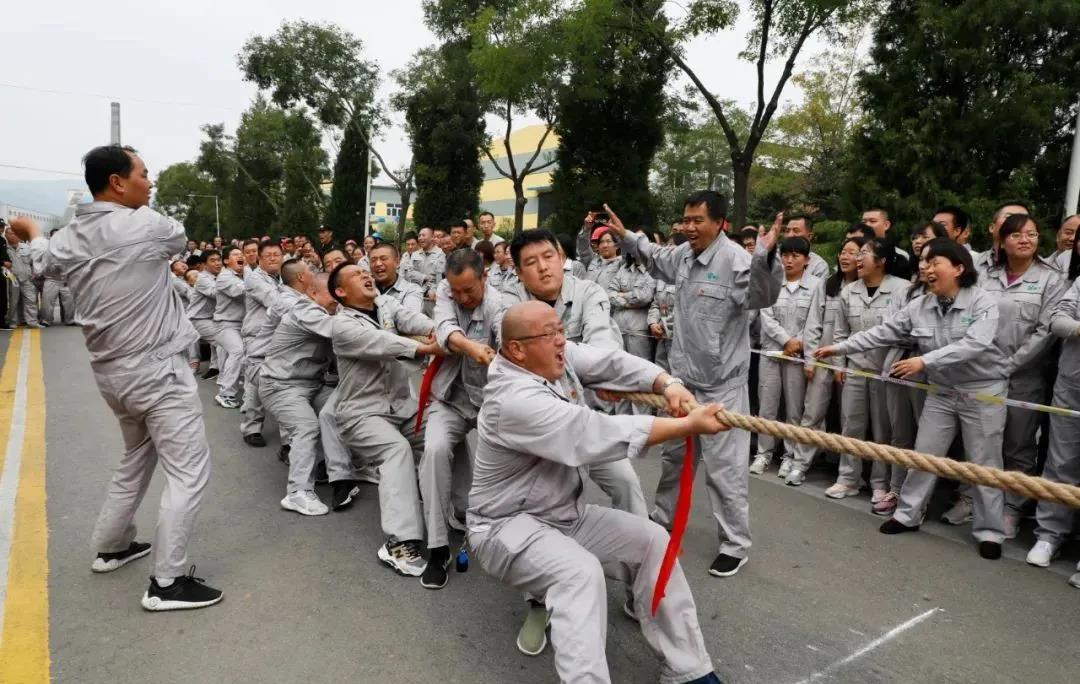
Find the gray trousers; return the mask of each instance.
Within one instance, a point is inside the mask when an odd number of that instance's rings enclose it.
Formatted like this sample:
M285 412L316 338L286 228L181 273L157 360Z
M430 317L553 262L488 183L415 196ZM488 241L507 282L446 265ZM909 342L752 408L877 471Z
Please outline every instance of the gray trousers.
M38 290L32 280L29 279L25 280L18 280L18 288L20 303L18 308L19 320L22 324L33 326L39 325L38 300Z
M380 415L338 416L345 445L349 451L361 457L365 463L379 467L379 497L382 529L385 535L403 541L424 539L423 520L415 467L416 458L423 456L425 424L418 432L414 430L416 413L405 416Z
M313 384L274 382L263 379L260 384L260 391L263 404L290 438L288 493L315 489L314 469L320 457L320 426L317 414L330 396L331 390L320 383Z
M224 358L220 359L221 363L219 376L217 382L221 396L234 399L238 397L245 364L245 356L243 340L240 333L242 323L238 321L216 321L218 327L216 338L219 349L219 354L224 353Z
M263 359L248 358L244 370L244 376L243 399L241 409L243 416L241 423L241 431L244 436L261 433L263 428L265 410L259 392L260 372Z
M1076 418L1050 414L1049 451L1043 474L1047 480L1080 486L1080 419ZM1037 524L1035 534L1038 539L1059 546L1067 540L1076 517L1076 511L1070 507L1059 504L1039 501L1036 514ZM1070 380L1059 374L1054 386L1053 405L1074 408L1080 406L1080 381Z
M696 608L680 564L676 563L656 616L650 614L654 585L668 542L668 534L657 524L621 511L587 504L582 515L570 529L558 529L524 513L495 526L494 532L470 532L469 541L479 565L490 575L513 588L534 595L544 595L551 614L551 639L559 681L591 684L611 682L606 657L607 604L606 577L627 583L632 593L634 611L646 641L661 663L660 681L665 684L683 683L706 675L714 670L698 624Z
M889 418L886 399L885 383L847 374L844 382L841 399L841 425L842 435L864 440L872 433L873 441L883 444L890 444ZM844 453L840 458L837 483L858 487L862 482L863 459ZM889 464L879 461L872 461L870 483L872 490L889 490L890 482Z
M58 300L60 305L61 315L61 322L66 325L74 323L74 297L66 282L47 278L43 282L42 299L42 309L39 313L41 322L51 324L53 320L53 313Z
M590 478L598 487L610 497L614 508L628 512L639 517L648 517L648 508L638 476L628 458L624 458L617 461L587 467Z
M321 439L329 482L335 482L345 480L357 480L357 474L354 460L342 437L340 426L336 410L339 396L338 388L334 387L328 398L319 413L318 419L320 426ZM373 475L378 473L374 466L364 464L359 467L369 470Z
M749 482L749 465L747 461L750 437L748 432L736 428L716 435L703 435L694 437L695 453L695 467L703 462L706 469L706 487L714 517L718 527L720 553L739 558L747 557L751 543L748 496ZM663 525L670 527L678 494L680 476L685 448L685 440L674 440L664 444L661 473L657 488L652 518ZM700 403L718 403L735 412L747 413L750 408L746 383L713 393L691 388Z
M1019 471L1032 475L1037 474L1038 444L1036 436L1040 425L1042 414L1037 411L1010 406L1006 408L1006 419L1003 438L1003 462L1005 469ZM1041 404L1044 398L1045 386L1040 369L1036 371L1015 375L1009 379L1008 398ZM1019 515L1028 498L1022 495L1006 492L1005 497L1006 511Z
M657 340L654 363L662 368L669 371L670 369L669 359L671 346L671 340L667 337Z
M832 394L834 382L834 373L825 369L817 368L813 378L806 386L805 397L802 415L801 426L819 430L824 429ZM809 470L818 451L817 447L794 443L792 449L794 465L804 472Z
M211 349L210 368L216 368L220 370L217 338L218 334L218 324L211 319L204 319L191 319L191 323L198 333L201 339L207 343Z
M918 422L925 404L926 392L921 389L905 387L889 383L886 387L886 400L888 412L892 446L904 449L914 449L918 430ZM891 464L890 491L898 495L907 476L907 469L900 465Z
M806 379L803 366L792 362L781 361L764 356L760 357L759 377L759 417L775 421L778 417L780 403L783 399L785 410L785 422L798 426L802 419L806 388ZM772 456L777 440L772 436L761 434L758 438L758 455ZM784 457L789 458L794 456L795 443L784 440Z
M209 449L197 387L184 353L159 361L150 360L136 371L124 373L94 373L101 394L119 421L126 451L114 471L92 535L92 545L95 552L112 553L126 550L136 535L134 516L145 494L156 466L159 462L166 478L153 543L153 576L162 580L186 575L189 567L187 547L211 470Z
M457 521L453 496L455 476L461 467L456 447L465 444L467 434L476 428L476 419L463 417L453 406L435 399L426 412L425 445L419 469L419 489L423 503L424 519L426 524L428 549L449 546L448 526L460 530L465 528ZM471 485L472 454L465 448L467 486ZM465 506L467 509L467 488Z
M1002 465L1001 447L1006 413L1005 407L971 399L928 394L919 422L915 451L944 457L953 441L959 428L965 448L967 459L971 462L1000 469ZM1002 491L991 487L975 486L971 488L974 507L973 535L977 540L1001 543L1004 539L1003 524L1004 500ZM898 505L893 517L901 523L910 526L921 524L938 476L910 469L901 490ZM988 394L1004 394L1004 383L983 391Z

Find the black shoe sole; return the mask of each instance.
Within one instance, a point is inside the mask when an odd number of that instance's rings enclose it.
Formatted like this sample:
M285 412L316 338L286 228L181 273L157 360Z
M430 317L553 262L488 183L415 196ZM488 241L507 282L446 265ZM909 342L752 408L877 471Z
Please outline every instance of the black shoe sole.
M142 558L150 554L152 547L148 547L144 550L126 557L114 559L118 564L114 567L97 566L97 561L101 559L96 558L91 567L92 572L102 574L115 571L134 561Z
M258 448L262 448L267 446L265 439L258 435L259 439L248 439L254 436L252 435L248 435L243 438L244 443L251 447Z
M332 504L332 510L337 511L341 511L346 510L351 507L355 497L359 495L359 486L354 486L344 501Z
M748 562L748 557L741 558L738 563L732 570L726 571L720 571L710 567L709 572L710 575L718 577L728 577L733 576L738 573L741 568Z

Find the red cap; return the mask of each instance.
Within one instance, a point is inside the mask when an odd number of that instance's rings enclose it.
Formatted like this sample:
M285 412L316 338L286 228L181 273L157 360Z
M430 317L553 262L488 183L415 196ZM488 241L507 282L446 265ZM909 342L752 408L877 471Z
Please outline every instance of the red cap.
M594 230L591 237L591 241L598 241L605 233L609 231L609 227L605 226L600 226Z

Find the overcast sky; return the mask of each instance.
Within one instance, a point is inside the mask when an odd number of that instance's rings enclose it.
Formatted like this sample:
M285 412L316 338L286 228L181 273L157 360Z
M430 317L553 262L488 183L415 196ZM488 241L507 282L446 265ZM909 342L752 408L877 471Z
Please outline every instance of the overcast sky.
M383 74L382 98L392 93L391 71L405 65L415 51L435 42L422 20L420 0L258 0L192 0L167 4L132 0L17 2L0 2L0 178L63 178L55 174L6 168L12 165L79 173L79 157L92 146L109 142L109 100L122 103L122 142L138 147L153 174L170 164L195 158L203 123L224 122L231 134L257 89L242 80L235 56L245 40L252 35L273 33L283 20L333 21L362 39L369 56L377 61ZM724 97L752 103L755 85L753 66L735 57L744 43L745 25L721 35L696 41L689 49L688 59L712 90ZM389 132L379 148L394 167L409 159L408 143L399 127ZM797 99L799 94L790 88L784 99ZM682 12L676 3L669 4L671 12ZM778 65L769 69L775 79Z

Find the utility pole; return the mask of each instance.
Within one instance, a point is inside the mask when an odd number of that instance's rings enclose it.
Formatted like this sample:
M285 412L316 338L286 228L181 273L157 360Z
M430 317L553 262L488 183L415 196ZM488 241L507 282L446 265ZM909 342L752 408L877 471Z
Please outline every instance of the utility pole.
M1080 106L1078 106L1077 118L1075 126L1071 158L1065 197L1064 216L1069 216L1078 213L1078 202L1080 202Z
M111 111L110 142L113 145L121 145L120 111L120 103L116 102L112 102L110 107Z
M371 210L372 166L371 144L366 145L366 187L364 211L364 225L361 237L361 242L370 232ZM372 142L372 130L369 128L367 135L367 141Z
M218 195L200 194L190 194L187 196L194 198L213 198L215 205L215 214L216 236L221 238L220 224L219 203L219 199Z

